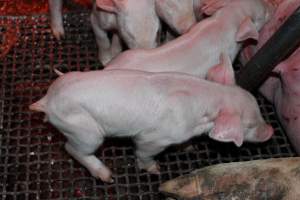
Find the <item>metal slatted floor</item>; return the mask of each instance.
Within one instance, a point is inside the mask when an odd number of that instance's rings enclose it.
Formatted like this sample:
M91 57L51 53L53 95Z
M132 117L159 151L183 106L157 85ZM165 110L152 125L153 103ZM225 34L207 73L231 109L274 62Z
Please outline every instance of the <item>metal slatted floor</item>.
M274 127L276 133L271 140L263 144L245 144L240 149L231 144L224 144L213 141L205 136L194 138L189 142L195 147L191 150L184 150L184 146L173 146L157 156L161 169L161 176L152 175L138 169L134 153L134 146L130 139L107 139L104 144L96 153L113 171L115 182L111 184L105 184L91 176L86 169L79 164L67 154L63 147L65 139L54 127L47 123L43 123L43 114L30 112L28 106L45 94L50 83L57 77L52 69L54 65L63 72L79 70L81 71L101 69L100 65L97 61L97 49L87 13L71 13L64 16L66 38L59 43L53 38L49 26L49 20L47 16L24 17L0 17L0 147L0 199L81 199L134 200L138 199L147 200L157 200L165 198L158 192L158 184L201 167L218 163L278 157L294 156L295 153L278 121L272 106L261 97L257 97L265 119ZM8 37L10 42L5 42Z

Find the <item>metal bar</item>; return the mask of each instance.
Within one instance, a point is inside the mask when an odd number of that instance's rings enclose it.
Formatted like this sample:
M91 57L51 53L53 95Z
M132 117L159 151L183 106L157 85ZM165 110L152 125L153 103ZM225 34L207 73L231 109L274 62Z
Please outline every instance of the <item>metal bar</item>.
M291 54L299 46L300 42L300 6L287 20L280 28L267 42L253 57L241 70L237 77L237 84L243 88L252 92L258 89L261 84L266 80L272 71L277 65Z

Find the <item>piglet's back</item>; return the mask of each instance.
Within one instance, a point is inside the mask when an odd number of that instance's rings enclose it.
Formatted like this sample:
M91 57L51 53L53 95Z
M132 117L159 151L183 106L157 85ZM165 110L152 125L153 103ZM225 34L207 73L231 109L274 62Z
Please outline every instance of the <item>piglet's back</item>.
M108 70L85 72L69 72L55 80L49 88L48 93L57 92L61 90L75 90L72 92L76 93L75 89L88 91L86 90L92 89L96 91L105 88L113 90L119 88L119 87L131 89L138 88L143 89L143 87L152 88L183 88L187 90L192 89L208 90L210 89L221 90L218 88L232 88L232 86L228 87L225 85L220 85L220 84L204 80L194 76L185 74L184 73L170 72L154 73L135 70L117 69Z
M138 107L141 103L158 104L164 104L167 97L177 92L184 92L191 96L197 96L205 101L212 98L220 99L233 93L239 93L239 88L235 86L227 86L212 82L200 79L196 77L179 73L156 73L128 70L103 70L105 71L81 72L71 72L63 75L53 82L48 91L45 97L40 100L40 104L47 104L51 102L58 109L58 103L63 107L64 107L72 102L87 106L91 108L101 107L100 104L108 106L119 106L124 108L125 105L131 109L135 106ZM34 109L45 112L47 111L44 109ZM44 108L51 107L51 105L44 106Z

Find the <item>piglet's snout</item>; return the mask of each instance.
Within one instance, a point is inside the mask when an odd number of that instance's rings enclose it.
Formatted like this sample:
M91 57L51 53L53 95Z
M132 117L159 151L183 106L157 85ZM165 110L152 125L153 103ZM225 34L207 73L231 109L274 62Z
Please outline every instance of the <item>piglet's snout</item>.
M260 126L259 126L256 131L256 135L255 140L256 138L257 142L264 142L270 139L272 136L274 132L274 129L272 128L273 127L267 124L265 124Z

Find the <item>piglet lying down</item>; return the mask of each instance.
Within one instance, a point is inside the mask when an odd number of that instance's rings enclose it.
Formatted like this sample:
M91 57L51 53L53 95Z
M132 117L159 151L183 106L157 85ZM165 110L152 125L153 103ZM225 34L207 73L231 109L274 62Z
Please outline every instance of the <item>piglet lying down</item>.
M51 85L46 95L40 100L30 106L31 110L44 112L50 122L66 136L68 140L65 147L69 153L89 170L92 175L106 182L112 182L111 172L93 153L102 143L105 136L119 137L126 136L132 136L136 144L136 151L139 167L147 170L152 173L159 173L159 168L153 159L153 156L164 150L168 145L181 143L194 136L209 132L209 136L216 140L226 142L233 142L240 147L244 141L255 142L263 142L270 138L273 133L272 127L266 124L261 115L255 98L245 91L234 85L224 85L199 79L191 76L177 73L155 73L126 70L107 70L105 71L83 72L72 72L61 76ZM227 82L232 84L233 80ZM232 78L233 73L229 73Z

